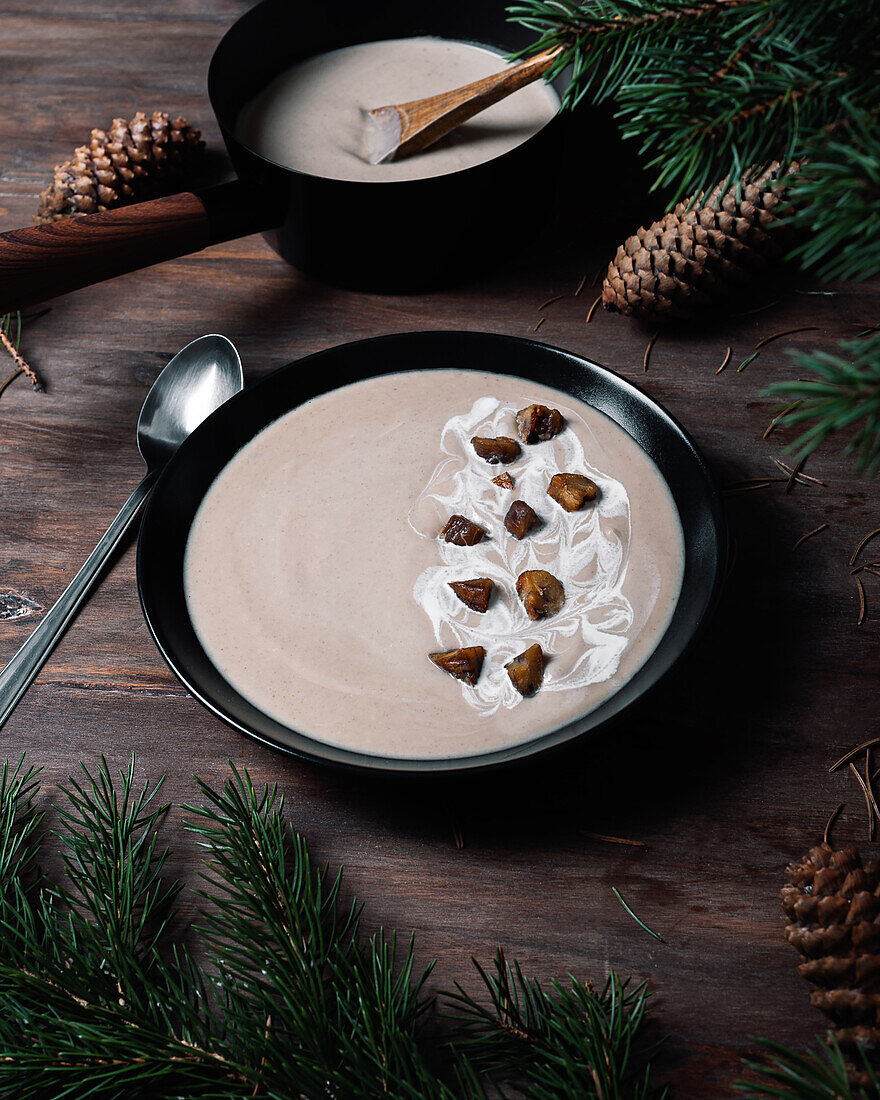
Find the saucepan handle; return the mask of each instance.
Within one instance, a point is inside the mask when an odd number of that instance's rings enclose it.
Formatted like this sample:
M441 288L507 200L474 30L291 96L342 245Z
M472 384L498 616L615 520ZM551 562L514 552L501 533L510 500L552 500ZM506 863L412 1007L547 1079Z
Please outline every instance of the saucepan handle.
M202 193L186 192L112 210L0 233L0 313L30 305L153 264L197 252L211 244L272 227L266 204L255 200L247 188L237 180Z

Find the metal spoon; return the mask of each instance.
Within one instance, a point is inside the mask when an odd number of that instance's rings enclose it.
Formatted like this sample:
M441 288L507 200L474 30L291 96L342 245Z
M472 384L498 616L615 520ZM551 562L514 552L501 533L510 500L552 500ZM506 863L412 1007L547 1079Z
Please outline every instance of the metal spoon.
M137 428L138 448L147 466L147 474L133 492L82 567L53 606L0 674L0 727L4 723L41 668L48 656L89 593L103 566L130 527L166 465L181 443L209 414L243 388L243 377L240 357L234 345L222 335L210 334L199 338L186 345L162 370L149 392L140 413Z

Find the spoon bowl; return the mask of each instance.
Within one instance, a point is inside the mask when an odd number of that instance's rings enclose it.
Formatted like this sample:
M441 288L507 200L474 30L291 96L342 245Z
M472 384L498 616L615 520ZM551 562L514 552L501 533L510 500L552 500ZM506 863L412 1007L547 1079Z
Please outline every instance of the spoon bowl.
M170 360L151 387L140 413L137 429L138 448L147 466L146 474L79 571L50 610L0 674L0 727L4 723L37 674L57 642L93 587L104 565L132 524L166 464L186 437L227 400L243 388L242 366L237 350L227 338L217 334L210 334L192 341Z
M237 350L227 338L218 334L209 334L192 341L173 357L158 376L148 394L140 413L137 428L138 448L148 467L164 466L181 443L209 414L243 388L242 366Z

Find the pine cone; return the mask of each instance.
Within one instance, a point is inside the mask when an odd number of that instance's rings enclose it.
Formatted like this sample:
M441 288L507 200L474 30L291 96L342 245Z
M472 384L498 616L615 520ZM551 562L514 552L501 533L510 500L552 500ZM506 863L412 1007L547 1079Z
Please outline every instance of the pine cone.
M150 118L138 111L129 124L123 119L114 119L109 131L93 129L89 145L76 148L72 159L55 168L53 183L41 193L39 211L33 220L37 223L102 211L172 191L182 176L204 149L199 131L191 127L184 117L172 120L167 113L156 111Z
M655 321L683 319L724 304L730 305L747 290L754 290L756 277L770 273L793 243L790 231L779 225L776 213L783 184L779 180L800 167L796 162L786 170L776 161L764 173L742 186L740 198L725 182L688 210L688 201L682 202L657 222L626 240L609 266L604 283L602 297L604 309Z
M880 1065L880 862L874 859L863 865L859 852L850 845L836 852L825 842L785 869L789 884L780 891L787 922L785 937L805 959L798 972L816 986L810 1002L828 1016L832 1031L845 1052L861 1048L874 1064Z

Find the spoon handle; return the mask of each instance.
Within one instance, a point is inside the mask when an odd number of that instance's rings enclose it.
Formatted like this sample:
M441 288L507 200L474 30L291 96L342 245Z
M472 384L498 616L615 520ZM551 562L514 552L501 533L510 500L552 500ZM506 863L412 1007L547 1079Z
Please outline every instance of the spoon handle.
M0 726L2 726L38 673L72 619L85 600L109 557L117 547L134 520L157 480L159 471L149 472L133 492L74 578L70 582L62 594L0 674Z

